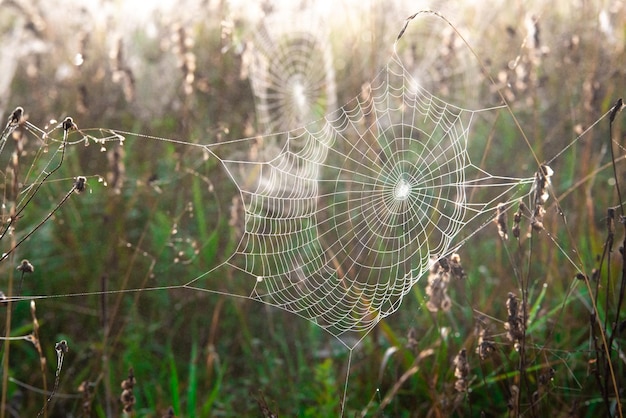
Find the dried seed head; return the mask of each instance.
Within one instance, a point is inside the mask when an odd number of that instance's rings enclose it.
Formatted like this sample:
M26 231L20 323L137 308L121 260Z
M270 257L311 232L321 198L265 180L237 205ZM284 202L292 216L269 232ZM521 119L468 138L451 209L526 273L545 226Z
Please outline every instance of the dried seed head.
M447 258L442 264L441 260L433 260L431 266L430 273L428 279L428 284L426 288L426 293L429 299L426 306L429 311L434 312L438 312L440 309L446 311L450 309L451 303L449 296L447 294L447 289L450 278L449 265ZM449 267L447 272L444 266Z
M616 116L624 107L625 106L623 102L622 98L619 98L613 107L610 113L610 123L613 123Z
M513 384L510 388L511 397L509 399L507 403L509 410L514 411L518 409L518 400L519 388L518 386Z
M61 341L55 344L55 349L57 352L57 354L65 354L69 352L69 347L66 340L61 340Z
M531 227L536 231L541 231L544 229L543 218L545 213L545 209L541 205L537 205L531 219Z
M120 399L124 404L134 404L135 402L134 396L132 390L128 389L126 389L122 391L122 393Z
M542 205L546 202L549 197L548 189L551 183L550 177L553 177L554 172L549 166L545 165L541 165L540 170L535 173L535 181L533 185L534 197L534 203L537 205Z
M34 271L34 266L27 259L23 259L17 269L17 270L22 272L23 273L33 273Z
M62 129L66 132L72 131L78 129L77 125L76 125L71 117L66 117L66 118L62 123Z
M496 350L496 347L494 343L490 341L484 340L480 340L477 347L476 352L483 361L490 357Z
M516 349L519 349L519 344L524 336L526 328L526 310L524 304L520 304L519 300L515 294L509 292L506 303L508 315L507 321L505 323L505 328L507 332L507 338L514 343Z
M524 203L521 201L519 203L518 210L515 212L514 217L514 221L512 231L514 237L518 239L520 238L520 225L522 217L522 213L526 211L526 207Z
M447 258L445 257L442 258L438 260L439 268L443 269L443 271L447 273L448 272L450 271L450 266Z
M475 350L481 360L486 360L490 355L496 351L496 347L494 343L488 339L487 331L481 323L478 333L478 340L476 350Z
M499 203L496 208L496 213L495 222L497 226L499 237L507 241L508 237L507 228L506 205L503 203Z
M466 274L461 264L461 260L459 254L453 253L449 259L449 264L450 272L454 278L459 279L466 279Z
M414 328L410 328L407 335L407 342L406 347L411 350L415 350L417 348L418 344L416 332Z
M18 106L11 114L8 119L8 127L14 127L20 124L23 120L24 113L24 109L20 106Z
M465 349L461 349L457 355L454 360L455 370L454 374L457 379L455 383L455 389L460 392L464 392L467 391L468 382L467 378L470 370L469 365L467 358L467 354Z
M86 181L87 181L86 177L82 176L78 176L75 181L74 184L74 190L79 193L85 191L86 187Z
M136 401L133 393L133 389L136 383L133 370L131 367L129 370L127 379L123 380L121 384L122 392L120 399L123 405L123 413L130 413L133 411L133 407Z

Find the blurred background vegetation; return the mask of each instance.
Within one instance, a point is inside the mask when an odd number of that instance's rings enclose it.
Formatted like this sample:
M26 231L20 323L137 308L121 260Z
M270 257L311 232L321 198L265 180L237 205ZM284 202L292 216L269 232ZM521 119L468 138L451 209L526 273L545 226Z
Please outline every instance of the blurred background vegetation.
M624 92L626 8L622 1L446 3L433 5L405 1L263 2L192 0L148 4L138 1L0 1L0 113L7 119L18 105L25 109L24 119L44 131L15 130L0 156L3 222L8 231L0 243L6 253L25 235L34 233L0 262L0 288L6 296L21 295L25 299L4 304L3 336L31 336L3 344L3 416L100 416L122 416L124 407L135 416L552 416L620 416L624 382L622 292L624 286L619 250L624 226L607 229L607 209L619 204L614 185L624 178L624 139L618 114L613 133L618 175L612 173L608 117L598 121ZM322 17L334 72L336 104L347 103L384 65L406 17L424 8L438 9L468 41L493 79L486 77L469 49L446 23L431 16L418 22L400 53L412 74L436 95L462 107L477 109L500 103L499 90L509 102L529 142L504 110L495 120L477 120L469 144L473 160L489 162L498 174L531 175L537 168L532 151L540 162L564 151L551 166L556 172L542 232L502 241L494 224L487 226L459 251L467 277L449 282L450 310L428 310L425 278L412 289L398 312L382 322L350 352L339 342L308 321L238 296L238 272L220 272L207 293L182 288L145 291L140 289L181 285L215 267L234 251L241 228L237 191L216 160L196 147L126 134L124 142L67 146L62 164L38 189L34 186L61 161L57 143L47 143L45 133L70 115L80 130L98 137L112 136L105 128L203 144L263 134L246 59L263 21L280 12L273 26L305 21L312 8ZM511 292L525 304L528 320L521 339L510 338ZM65 339L69 345L55 389L58 354L55 344ZM87 177L87 191L62 199L75 187L78 175ZM15 270L27 258L35 271ZM131 390L135 400L121 399L123 390ZM68 139L81 139L81 132L73 132ZM607 239L614 240L610 260ZM58 128L50 136L63 137Z

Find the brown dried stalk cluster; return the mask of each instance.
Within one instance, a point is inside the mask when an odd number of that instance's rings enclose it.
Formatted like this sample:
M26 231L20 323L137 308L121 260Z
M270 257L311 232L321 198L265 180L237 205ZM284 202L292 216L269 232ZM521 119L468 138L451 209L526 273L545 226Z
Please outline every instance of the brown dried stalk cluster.
M127 102L131 102L134 100L136 93L136 80L133 71L127 63L124 53L124 41L120 38L115 45L115 47L110 54L112 70L112 81L117 84L121 84L124 95Z
M193 39L188 32L183 26L177 25L173 29L172 39L173 51L176 55L178 60L178 66L181 70L183 74L183 87L186 95L191 95L193 92L193 85L195 80L196 64L196 56L192 49L194 43Z
M537 96L533 94L547 79L537 70L542 64L543 58L550 54L550 48L542 43L541 30L538 17L533 15L527 15L524 21L524 31L520 31L510 25L506 29L507 35L512 39L518 38L525 31L521 52L515 59L509 62L498 72L495 84L491 87L494 92L501 91L505 99L510 102L523 100L527 106L534 106Z
M551 185L550 178L553 174L553 170L547 165L541 165L540 170L535 173L535 182L533 185L534 197L534 203L535 207L531 219L531 226L533 230L540 231L544 229L543 218L545 211L544 205L549 197L548 189Z
M429 311L434 312L441 310L448 311L451 306L451 300L447 293L447 289L451 278L461 279L465 278L465 273L461 264L460 256L456 253L448 257L444 257L438 260L433 261L428 279L428 284L426 288L426 293L429 299L426 305Z
M525 307L523 302L520 302L516 295L510 292L509 292L506 303L508 315L505 325L506 333L508 339L513 342L516 350L519 350L520 346L525 334L527 319L526 307Z
M454 375L457 379L454 386L458 392L466 392L468 388L469 383L468 378L470 369L467 357L467 353L465 349L461 349L457 355L454 360L455 370Z
M522 201L519 202L518 209L514 215L512 231L513 236L517 239L521 237L520 226L523 215L530 216L530 229L536 231L542 231L544 228L544 216L546 212L544 206L549 197L549 189L551 186L551 178L555 172L547 165L541 165L539 170L535 173L535 179L531 194L534 207L532 213ZM497 227L498 233L501 239L508 240L507 222L508 223L506 211L508 206L503 203L499 203L496 208L496 215L494 221Z
M133 369L131 367L129 370L127 379L123 380L121 384L122 392L120 399L123 405L123 412L126 414L131 414L136 401L133 391L136 381L134 375Z
M480 326L477 331L478 337L476 351L481 361L488 359L496 350L496 346L489 336L487 330L484 326Z

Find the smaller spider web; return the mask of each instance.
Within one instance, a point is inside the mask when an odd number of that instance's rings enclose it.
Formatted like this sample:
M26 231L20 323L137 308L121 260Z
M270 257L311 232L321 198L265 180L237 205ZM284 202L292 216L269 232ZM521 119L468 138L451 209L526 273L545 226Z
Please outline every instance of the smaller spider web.
M244 54L244 70L249 76L255 98L258 122L263 133L270 133L295 128L322 117L328 112L336 109L336 91L332 52L326 27L321 17L313 10L307 10L294 14L273 12L265 16L257 26Z
M449 255L492 220L498 203L510 205L529 193L535 177L519 178L492 175L472 164L468 152L471 125L476 113L497 109L466 110L446 102L423 89L405 68L395 51L386 66L369 85L363 94L321 120L301 128L277 134L207 146L221 161L239 190L244 209L243 234L235 253L220 267L231 266L250 275L250 297L297 314L317 324L335 336L354 331L367 332L382 319L398 309L404 296L428 269L433 260ZM210 290L210 272L188 283L187 287ZM242 158L244 143L249 147L246 157Z

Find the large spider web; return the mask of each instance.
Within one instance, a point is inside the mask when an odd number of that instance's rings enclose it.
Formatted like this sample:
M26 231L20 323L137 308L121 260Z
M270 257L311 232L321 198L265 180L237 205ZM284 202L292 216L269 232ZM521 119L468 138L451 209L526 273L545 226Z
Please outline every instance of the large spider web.
M303 127L257 138L238 140L205 147L219 159L239 190L245 214L243 235L235 253L218 270L226 266L242 270L250 276L250 297L297 314L317 324L336 336L352 331L365 332L398 309L404 296L428 269L433 260L447 256L492 219L498 203L510 204L528 192L535 177L516 178L493 175L473 165L468 152L472 119L480 112L459 108L435 96L421 87L407 70L395 49L388 62L361 95L336 111ZM210 290L213 271L188 283L187 287ZM253 148L246 161L235 157L244 146Z

